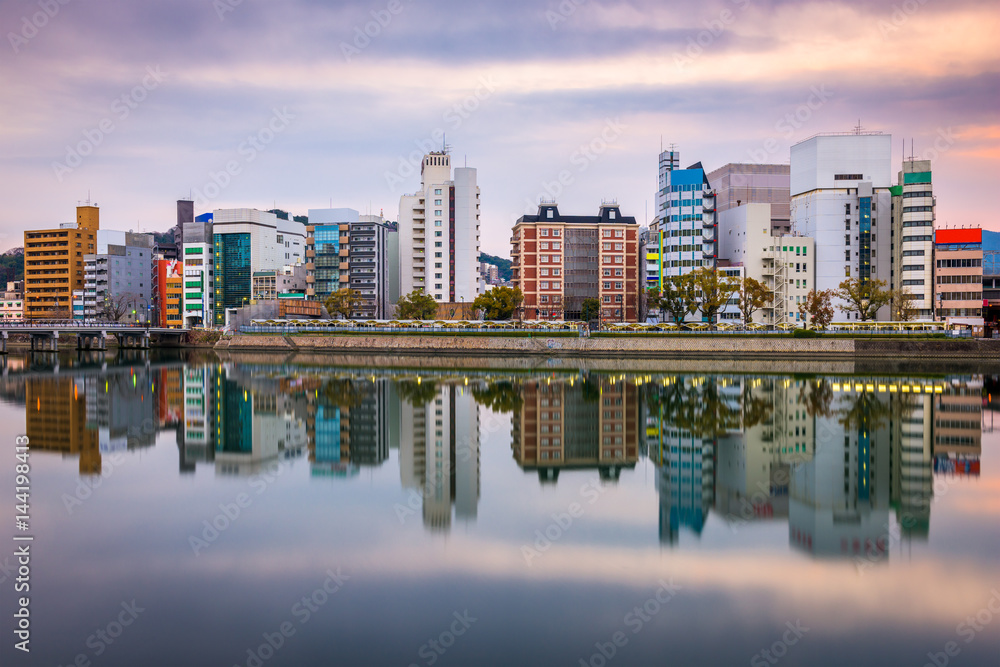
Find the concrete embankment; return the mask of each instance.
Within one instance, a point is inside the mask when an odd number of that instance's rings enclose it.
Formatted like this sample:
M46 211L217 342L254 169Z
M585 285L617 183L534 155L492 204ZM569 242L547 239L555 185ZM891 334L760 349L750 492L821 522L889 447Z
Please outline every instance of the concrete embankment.
M473 357L529 358L540 359L603 359L643 363L657 359L685 360L712 359L720 362L758 360L765 365L768 360L860 362L891 367L900 365L902 371L912 361L931 361L958 372L982 368L984 364L1000 366L1000 340L911 340L895 338L854 339L825 337L812 339L722 336L608 337L587 338L538 336L530 338L510 337L390 335L276 335L239 335L221 340L215 350L234 352L280 352L296 358L330 355L351 358L363 356L373 361L412 357L452 358Z

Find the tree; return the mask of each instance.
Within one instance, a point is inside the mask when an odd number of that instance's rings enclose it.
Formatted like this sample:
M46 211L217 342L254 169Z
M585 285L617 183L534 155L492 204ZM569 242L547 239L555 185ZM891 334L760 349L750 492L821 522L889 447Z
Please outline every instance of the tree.
M715 327L716 314L726 305L732 296L739 288L739 280L719 273L717 270L704 267L690 273L694 289L700 293L698 303L703 316L707 319L711 329Z
M419 288L406 295L401 296L397 303L397 317L401 319L430 320L435 318L437 311L437 302L429 295L423 293L422 289Z
M825 329L833 319L834 311L831 302L833 294L832 290L817 291L813 289L798 306L799 312L802 316L806 328Z
M523 405L522 389L519 383L508 381L487 382L480 386L472 386L471 392L477 405L482 405L497 413L518 413Z
M478 296L472 304L474 310L482 311L484 320L510 320L518 307L523 301L523 295L519 287L494 287L494 288Z
M845 301L847 305L839 306L844 313L856 313L860 321L874 320L879 309L889 304L892 298L892 290L886 288L886 281L870 279L864 282L858 278L848 278L843 281L833 295Z
M581 320L588 322L599 318L600 308L600 301L596 298L587 298L582 301L581 308Z
M660 311L662 299L659 291L655 288L648 288L646 291L646 304L649 311ZM662 320L662 313L659 314Z
M100 316L112 322L121 322L135 308L135 304L142 300L139 296L129 292L116 295L106 294L101 305Z
M698 309L697 294L691 274L668 277L663 280L663 286L657 300L661 313L666 312L670 314L676 324L680 325L684 322L688 314L692 314Z
M325 301L325 307L331 316L339 315L344 319L350 319L355 311L363 301L361 293L359 291L349 288L342 288L329 295Z
M402 380L397 383L397 392L401 399L411 404L413 407L420 408L424 407L432 401L438 396L438 386L436 382L432 380L424 381L419 378L415 381L411 380Z
M771 303L774 296L772 290L764 284L752 278L747 277L742 280L739 292L739 308L743 316L744 326L749 326L752 322L753 313L757 310Z
M916 312L913 295L906 288L901 288L897 290L892 290L892 317L897 321L906 322L912 320L916 316Z

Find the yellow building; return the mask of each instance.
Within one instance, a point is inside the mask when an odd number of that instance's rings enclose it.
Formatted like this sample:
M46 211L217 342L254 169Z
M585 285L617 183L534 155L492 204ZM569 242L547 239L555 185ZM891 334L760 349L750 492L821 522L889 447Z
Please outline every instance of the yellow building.
M77 223L66 224L54 229L25 231L24 236L24 315L24 319L57 318L72 318L72 295L74 290L82 291L84 287L84 255L97 253L96 237L99 226L99 207L87 205L77 207Z

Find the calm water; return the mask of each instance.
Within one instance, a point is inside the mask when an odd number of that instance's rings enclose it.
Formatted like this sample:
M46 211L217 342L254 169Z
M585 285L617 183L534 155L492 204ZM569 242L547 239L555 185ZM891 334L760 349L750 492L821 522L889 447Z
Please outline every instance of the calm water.
M570 372L379 370L160 359L91 365L11 356L1 385L0 422L8 452L0 464L6 526L0 560L0 609L7 620L0 654L2 665L594 665L997 665L1000 652L1000 453L993 423L991 378L978 375L892 377ZM30 437L31 654L13 648L15 561L15 436Z

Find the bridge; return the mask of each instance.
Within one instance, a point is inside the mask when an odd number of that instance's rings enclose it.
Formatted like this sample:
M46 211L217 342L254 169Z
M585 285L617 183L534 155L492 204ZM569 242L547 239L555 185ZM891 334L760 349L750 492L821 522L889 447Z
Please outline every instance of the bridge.
M77 350L106 350L109 336L115 336L120 349L149 349L152 336L182 338L190 329L152 327L136 324L124 324L112 322L94 322L71 320L28 320L24 321L0 321L0 354L6 354L10 334L30 334L31 351L57 352L60 336L73 335L77 336Z

